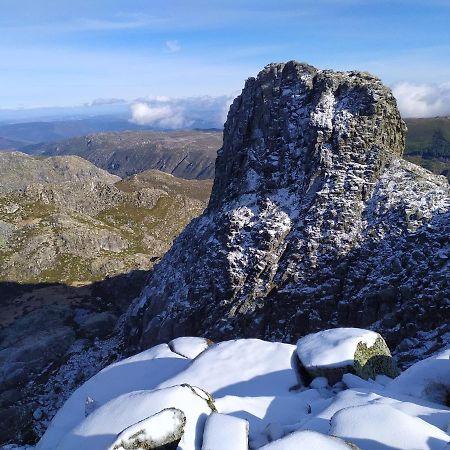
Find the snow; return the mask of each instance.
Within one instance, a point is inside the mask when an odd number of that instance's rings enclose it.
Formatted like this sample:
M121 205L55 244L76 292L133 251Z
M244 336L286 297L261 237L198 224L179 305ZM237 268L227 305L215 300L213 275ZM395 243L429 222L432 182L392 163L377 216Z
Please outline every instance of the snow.
M167 408L174 408L182 410L186 417L186 424L179 448L183 450L200 450L205 421L211 410L202 391L190 386L178 386L170 388L150 391L137 391L122 395L112 400L96 410L64 437L55 450L71 450L78 449L103 450L114 443L117 435L127 428ZM173 421L164 422L163 432L167 432L168 428L173 426Z
M186 418L184 414L181 410L174 408L167 408L158 413L135 424L127 428L120 433L108 450L127 450L134 448L144 447L143 443L161 446L173 442L182 436Z
M239 339L219 343L209 348L199 356L183 371L159 385L159 388L177 385L185 383L200 387L208 392L216 398L228 395L241 396L270 396L288 393L290 388L299 383L295 370L295 346L287 344L267 342L257 339Z
M250 434L250 441L258 441L265 430L271 424L277 424L282 426L286 426L304 419L308 414L311 403L323 399L317 390L311 389L303 391L284 395L270 396L245 397L227 396L215 400L215 404L219 412L224 413L247 420L249 424Z
M421 361L412 366L395 379L388 384L387 388L394 391L420 398L426 399L440 403L445 403L446 396L450 396L450 347L436 355Z
M203 439L202 450L248 450L248 421L224 414L212 413L208 418L206 422Z
M193 359L209 347L207 339L199 337L179 337L169 342L169 346L172 351L186 358Z
M319 450L350 450L350 447L339 439L312 431L300 431L291 434L288 436L261 447L261 450L293 450L300 449L311 450L315 449Z
M363 341L368 347L372 347L379 335L372 331L355 328L336 328L322 331L308 335L299 339L297 343L297 353L302 363L307 369L322 368L332 368L343 367L348 365L352 366L354 361L354 355L358 343Z
M396 409L384 404L371 404L361 406L346 408L336 413L331 420L330 434L341 437L354 443L365 450L403 450L407 449L422 450L441 450L449 441L449 437L446 433L418 418L414 418Z
M37 450L54 450L62 437L85 418L85 412L89 412L94 409L88 405L93 403L99 406L122 394L137 390L155 388L159 383L184 369L189 364L188 360L171 351L167 344L162 344L107 367L94 376L75 391L65 403L53 419L49 427L37 446Z
M443 450L449 440L450 408L430 401L429 384L448 381L449 350L414 365L394 381L383 377L366 381L353 374L345 374L342 382L330 387L326 379L318 377L306 388L300 383L296 371L297 357L296 346L253 339L241 339L222 342L206 348L207 340L187 337L175 339L168 344L162 344L106 368L78 389L57 414L36 450L69 450L84 448L91 450L124 449L140 444L136 441L172 439L186 416L186 424L178 450L264 449L275 450L304 448L349 449L348 444L329 435L335 435L360 446L362 450ZM336 329L308 336L300 347L311 353L307 360L311 364L317 364L317 354L338 352L340 360L347 362L351 347L362 339L370 346L379 335L364 330ZM329 358L320 357L319 364L330 364ZM183 358L181 353L195 359Z

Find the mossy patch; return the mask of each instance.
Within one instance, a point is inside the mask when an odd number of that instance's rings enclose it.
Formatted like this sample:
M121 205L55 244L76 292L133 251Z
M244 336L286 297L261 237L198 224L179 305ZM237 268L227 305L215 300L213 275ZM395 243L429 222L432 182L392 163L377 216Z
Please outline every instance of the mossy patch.
M356 375L366 380L371 379L375 379L377 375L385 375L389 377L394 378L399 375L399 371L383 338L380 335L375 341L373 345L369 347L364 342L359 342L355 351L353 367Z

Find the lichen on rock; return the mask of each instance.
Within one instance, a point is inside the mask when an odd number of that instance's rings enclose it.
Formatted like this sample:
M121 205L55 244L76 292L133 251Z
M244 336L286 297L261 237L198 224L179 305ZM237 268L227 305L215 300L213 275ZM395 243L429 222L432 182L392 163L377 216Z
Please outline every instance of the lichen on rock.
M176 450L183 434L186 418L185 414L180 410L176 408L168 408L131 426L122 431L117 437L116 441L110 446L108 450Z
M395 378L400 373L384 340L380 335L373 345L369 346L363 342L359 342L355 351L353 367L356 375L366 380L369 379L375 379L377 375L385 375L391 378Z

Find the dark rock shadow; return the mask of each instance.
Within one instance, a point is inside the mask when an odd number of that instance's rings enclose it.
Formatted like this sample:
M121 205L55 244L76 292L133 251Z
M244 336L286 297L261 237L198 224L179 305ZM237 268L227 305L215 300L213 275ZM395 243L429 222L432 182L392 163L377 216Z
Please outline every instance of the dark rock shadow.
M26 284L9 281L0 282L0 416L13 426L1 427L0 436L0 446L9 442L22 443L35 443L36 437L32 428L34 420L32 416L38 405L36 400L41 388L46 382L69 358L68 352L74 342L81 341L83 349L93 346L96 339L105 339L111 333L118 318L127 308L133 299L138 296L148 276L148 272L143 270L135 270L127 273L112 276L88 285L74 286L61 283L48 283ZM111 356L111 361L117 357L116 348ZM84 380L81 374L76 383L81 384ZM19 417L20 420L6 420L11 417ZM94 316L97 320L91 321Z

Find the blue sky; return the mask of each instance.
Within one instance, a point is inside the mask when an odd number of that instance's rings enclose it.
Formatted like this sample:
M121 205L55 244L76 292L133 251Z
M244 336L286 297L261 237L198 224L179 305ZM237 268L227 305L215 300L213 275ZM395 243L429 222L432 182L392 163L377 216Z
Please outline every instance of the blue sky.
M266 63L294 59L307 62L321 68L369 70L407 97L405 108L420 108L424 97L430 98L437 112L443 112L442 99L450 98L450 1L446 0L227 0L89 0L0 0L0 108L78 105L98 99L121 98L131 101L136 98L162 96L175 98L201 96L228 96L240 90L246 78L256 74Z

